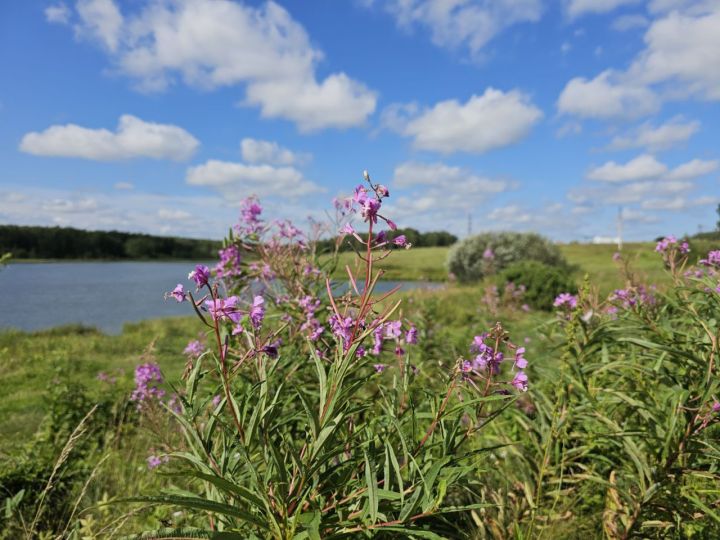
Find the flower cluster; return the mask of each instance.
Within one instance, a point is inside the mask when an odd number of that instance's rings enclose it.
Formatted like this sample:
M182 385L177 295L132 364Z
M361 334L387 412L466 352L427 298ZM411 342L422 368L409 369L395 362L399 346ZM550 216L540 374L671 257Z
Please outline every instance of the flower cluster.
M238 246L234 244L230 244L218 251L219 261L215 267L215 276L220 279L230 277L237 276L242 273L241 263L242 259L240 250Z
M658 242L655 249L656 252L664 254L673 249L677 249L680 254L685 254L689 253L690 249L688 242L684 241L679 243L677 239L674 235L669 235Z
M617 289L609 296L608 300L614 304L625 309L629 309L641 306L654 306L657 302L656 298L654 294L655 290L655 286L646 287L642 285L633 287L629 287L625 289Z
M572 310L576 308L578 301L578 296L568 293L560 293L555 299L552 306L568 310Z
M497 325L491 332L483 333L474 337L469 350L475 355L471 360L463 360L460 367L463 376L472 381L473 376L484 379L488 388L493 377L501 373L503 363L509 363L506 357L512 358L512 365L510 369L512 380L504 382L524 393L528 388L528 377L524 370L528 367L528 362L524 355L526 351L525 347L517 347L509 341L501 327ZM505 346L506 354L500 350L501 346Z
M715 251L710 251L705 259L701 259L699 262L701 265L713 268L720 268L720 250L713 250Z
M204 353L206 349L205 345L199 340L193 340L188 343L183 352L190 359L196 359L200 357Z
M169 456L164 456L150 455L147 459L147 467L151 470L156 468L161 465L169 462Z
M135 388L132 393L130 400L137 402L138 409L142 408L143 404L155 401L160 401L164 397L165 392L161 387L163 380L159 365L153 362L149 362L137 366L135 370Z

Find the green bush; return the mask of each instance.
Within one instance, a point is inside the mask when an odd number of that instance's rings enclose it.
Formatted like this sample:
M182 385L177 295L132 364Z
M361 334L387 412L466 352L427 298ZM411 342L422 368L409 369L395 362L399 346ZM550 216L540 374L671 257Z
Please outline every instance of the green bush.
M568 264L557 247L549 240L535 233L499 232L488 232L468 238L459 243L455 244L448 254L447 265L448 271L456 277L460 282L472 282L494 274L517 262L529 260L537 261L547 265L568 268Z
M569 270L563 267L555 267L531 260L512 264L497 276L498 286L502 286L509 282L513 283L518 286L525 285L525 291L523 297L524 301L535 309L552 310L554 300L559 294L564 292L577 293L577 286Z

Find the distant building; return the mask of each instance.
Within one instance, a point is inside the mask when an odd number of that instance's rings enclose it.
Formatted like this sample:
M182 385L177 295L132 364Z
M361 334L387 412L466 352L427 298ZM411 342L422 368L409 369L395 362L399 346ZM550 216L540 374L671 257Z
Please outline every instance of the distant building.
M592 240L592 244L619 244L620 240L618 237L593 236Z

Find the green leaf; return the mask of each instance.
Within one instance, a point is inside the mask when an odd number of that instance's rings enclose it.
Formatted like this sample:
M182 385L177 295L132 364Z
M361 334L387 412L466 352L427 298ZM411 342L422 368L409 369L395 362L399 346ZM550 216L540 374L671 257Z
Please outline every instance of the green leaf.
M365 468L365 474L367 489L368 500L370 515L370 522L374 523L377 521L378 505L377 482L375 477L375 473L371 465L367 452L364 452Z

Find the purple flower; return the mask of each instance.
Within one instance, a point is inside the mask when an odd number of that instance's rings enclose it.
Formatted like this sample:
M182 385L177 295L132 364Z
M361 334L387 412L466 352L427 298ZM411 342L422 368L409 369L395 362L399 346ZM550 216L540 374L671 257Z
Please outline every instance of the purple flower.
M236 245L232 244L224 248L219 250L218 253L220 259L218 263L215 267L217 277L220 278L239 275L242 271L240 267L241 259L241 255L240 251Z
M214 320L220 321L224 319L228 319L237 324L241 318L241 313L237 306L239 299L235 296L231 296L227 298L219 298L215 300L206 300L205 303L207 309Z
M393 239L393 243L398 246L400 247L404 247L409 244L407 244L406 236L404 235L400 235Z
M526 368L528 364L527 360L523 357L526 350L524 347L521 347L516 350L515 355L515 363L516 367L522 370Z
M397 356L402 356L404 355L406 351L399 345L396 345L395 350L396 357Z
M154 363L146 363L137 366L135 370L135 388L132 393L130 400L138 403L138 410L145 402L162 399L165 393L160 387L163 382L163 378L158 364Z
M347 351L349 347L352 334L353 320L351 317L339 317L333 313L328 321L330 324L333 334L341 340L345 351Z
M174 297L178 303L185 301L186 297L186 292L185 294L184 288L182 284L177 284L177 285L174 290L170 292L169 295L170 296Z
M405 342L408 344L417 344L417 329L413 324L407 332L405 338Z
M346 223L340 230L339 232L342 234L349 235L353 235L357 233L350 223Z
M208 267L204 265L197 265L194 270L189 273L188 278L189 279L195 282L198 288L208 284L210 276L210 271Z
M397 226L395 223L395 222L390 219L385 218L385 220L390 229L394 231L397 230Z
M577 305L578 297L569 293L562 293L555 298L553 305L556 307L566 307L570 309L574 309Z
M387 366L383 364L374 364L374 366L373 366L376 372L376 373L380 373L384 372Z
M213 407L217 407L220 403L222 399L221 395L217 394L219 395L215 395L212 399L212 403Z
M259 350L266 354L273 359L277 358L279 353L279 349L282 344L282 340L278 339L270 344L264 346Z
M518 371L513 379L511 383L514 387L523 392L527 391L528 387L528 378L526 374L522 371Z
M264 300L263 296L255 296L253 302L250 312L250 319L253 326L256 330L259 329L262 324L265 315Z
M152 455L147 458L147 463L148 469L152 470L165 463L169 461L169 456L158 456Z
M399 320L395 321L389 321L384 324L385 338L388 339L396 339L400 337L402 332L401 327L402 321Z
M716 400L715 400L712 405L712 410L715 414L716 413L720 412L720 402L719 402Z
M700 259L699 264L706 266L720 266L720 250L714 250L709 252L706 259Z
M390 193L389 194L389 189L385 186L379 184L376 188L376 192L378 196L382 198L389 197Z
M360 210L360 214L366 222L377 223L377 215L379 210L381 206L381 201L373 197L366 197L364 201L361 204Z
M615 252L612 257L612 260L616 262L620 260L621 260L622 256L620 252Z
M189 341L183 352L190 358L197 358L205 351L205 347L199 340Z
M489 247L484 250L483 255L483 259L488 260L494 260L495 256L493 250Z

